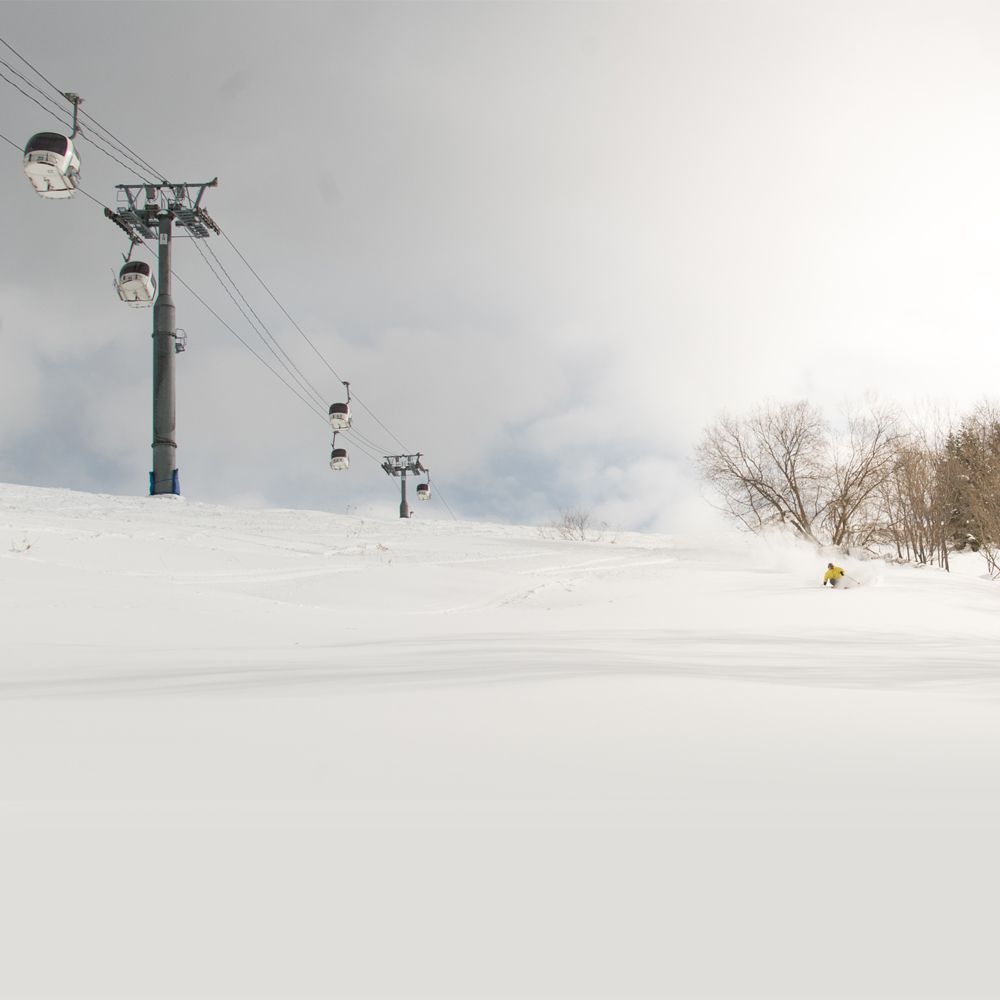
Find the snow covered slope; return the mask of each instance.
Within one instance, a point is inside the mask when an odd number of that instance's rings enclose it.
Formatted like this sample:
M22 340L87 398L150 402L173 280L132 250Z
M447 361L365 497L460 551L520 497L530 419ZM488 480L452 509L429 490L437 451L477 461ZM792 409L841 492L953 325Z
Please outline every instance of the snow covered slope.
M547 539L536 529L445 522L377 521L312 512L231 510L172 498L123 498L0 485L0 802L2 875L0 997L983 997L1000 995L992 948L1000 834L1000 584L931 569L847 564L863 586L839 593L819 586L826 558L795 544L617 535L586 543Z

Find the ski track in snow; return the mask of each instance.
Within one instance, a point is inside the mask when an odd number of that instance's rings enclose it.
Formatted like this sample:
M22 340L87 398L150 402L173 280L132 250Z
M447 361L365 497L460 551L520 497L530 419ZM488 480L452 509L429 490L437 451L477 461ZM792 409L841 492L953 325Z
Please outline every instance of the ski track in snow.
M888 633L851 639L832 632L808 638L739 633L722 636L709 632L591 632L579 630L562 634L515 633L355 641L349 639L325 646L267 647L174 648L153 658L144 646L111 650L104 646L52 646L63 659L90 653L97 662L83 671L38 671L34 676L9 672L0 679L0 698L226 691L275 692L302 687L375 687L387 684L415 685L526 682L596 676L622 677L637 675L834 688L965 691L990 700L1000 696L1000 684L995 653L977 648L963 648L963 636L923 638ZM816 656L816 645L839 647L837 657ZM127 660L128 668L101 667L100 659ZM164 666L163 661L197 661L196 667ZM876 639L883 649L874 657L867 648ZM17 646L8 647L16 660Z

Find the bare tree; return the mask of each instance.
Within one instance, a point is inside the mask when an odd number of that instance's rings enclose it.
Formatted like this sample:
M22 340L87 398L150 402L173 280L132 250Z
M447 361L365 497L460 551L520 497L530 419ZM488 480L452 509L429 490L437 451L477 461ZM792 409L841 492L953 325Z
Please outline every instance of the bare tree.
M823 521L830 541L834 546L871 548L878 540L883 528L883 506L880 502L879 490L890 476L897 456L897 443L900 438L896 414L885 406L872 405L865 412L851 411L847 416L847 431L842 439L831 443L826 486L827 495L823 509Z
M935 562L948 569L948 500L950 469L942 454L940 444L924 435L912 433L899 436L895 442L892 465L877 491L881 521L881 540L894 548L897 558L926 564Z
M578 508L570 510L561 510L558 518L539 530L544 537L557 537L565 540L576 541L598 541L602 540L609 527L606 522L595 523L592 512Z
M824 460L827 449L827 428L820 412L805 401L784 405L762 407L745 421L725 415L705 432L697 450L697 461L703 476L721 496L724 507L734 518L752 530L775 524L788 525L803 538L816 542L815 527L826 506L825 483L827 477Z

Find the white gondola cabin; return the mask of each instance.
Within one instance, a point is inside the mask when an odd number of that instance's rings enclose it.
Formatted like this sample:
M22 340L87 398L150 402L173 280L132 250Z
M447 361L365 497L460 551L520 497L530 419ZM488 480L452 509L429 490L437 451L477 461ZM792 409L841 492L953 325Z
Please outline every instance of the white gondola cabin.
M350 383L346 381L342 382L346 390L347 400L343 403L334 403L329 406L329 421L334 431L350 429L352 423L350 407L351 396L350 395Z
M431 496L431 492L429 483L421 483L417 485L416 490L417 499L423 501L428 501Z
M72 196L78 184L80 160L71 138L57 133L43 132L31 137L24 149L24 172L39 196L51 199L64 199Z
M153 304L156 293L156 281L152 274L152 270L150 264L144 261L127 261L121 269L115 286L120 299L127 304L134 307L147 307Z
M332 403L329 408L329 419L331 426L334 430L344 430L350 428L351 424L351 417L350 408L348 403Z
M349 459L347 449L345 448L334 447L331 452L330 465L331 470L336 471L343 471L349 469Z

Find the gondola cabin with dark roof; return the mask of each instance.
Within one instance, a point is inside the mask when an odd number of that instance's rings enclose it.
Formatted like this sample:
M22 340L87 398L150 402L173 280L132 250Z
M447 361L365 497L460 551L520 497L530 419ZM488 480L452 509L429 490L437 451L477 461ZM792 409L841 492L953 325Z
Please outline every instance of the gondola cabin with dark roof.
M146 261L127 261L121 269L115 285L120 299L127 304L134 307L147 307L153 304L156 293L156 281L152 274L151 266Z
M336 402L330 405L328 413L330 425L335 432L339 430L345 430L351 427L352 420L350 406L351 397L350 394L350 383L346 381L342 382L346 391L347 399L344 403Z
M348 453L346 448L334 447L331 452L330 465L331 470L336 471L343 471L349 469L349 460Z
M349 403L332 403L329 408L329 420L331 427L335 430L342 430L350 428L351 424L351 417Z
M39 196L51 199L64 199L72 196L78 184L80 161L72 139L58 133L44 132L33 135L24 148L24 172Z

